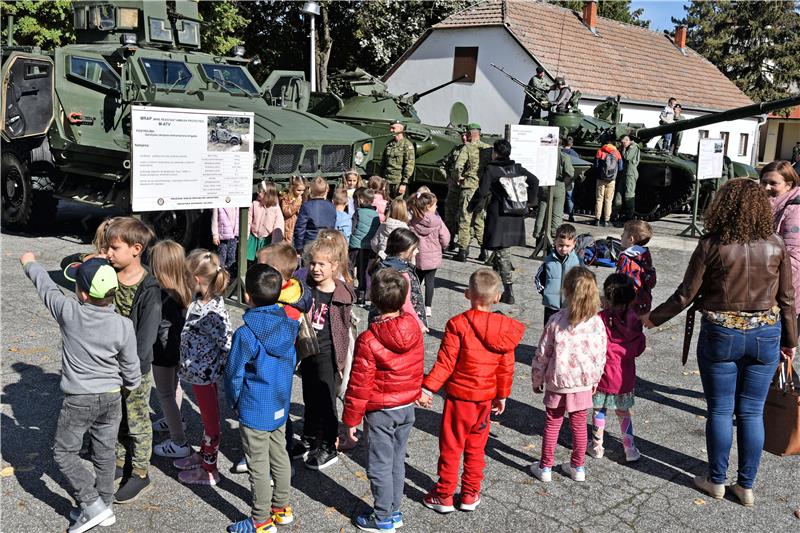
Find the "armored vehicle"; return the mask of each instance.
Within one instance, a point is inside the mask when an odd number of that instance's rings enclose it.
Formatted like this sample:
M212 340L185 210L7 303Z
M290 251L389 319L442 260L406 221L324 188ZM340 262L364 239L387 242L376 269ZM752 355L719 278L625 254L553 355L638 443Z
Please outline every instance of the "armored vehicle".
M214 143L226 143L234 146L242 144L242 136L225 128L220 124L218 124L211 132L209 136L209 140Z
M76 43L49 51L13 45L13 19L8 26L9 43L3 48L1 132L2 136L2 222L6 227L25 227L54 208L53 198L70 198L103 207L117 206L130 210L130 110L132 105L254 112L254 180L268 179L281 182L298 173L338 178L347 167L365 167L374 153L370 136L357 129L298 110L272 105L262 95L270 91L270 80L261 88L249 74L243 48L235 49L233 58L216 56L200 52L200 22L195 1L106 1L73 1ZM160 232L189 243L199 215L197 210L146 214Z
M696 156L685 154L672 154L647 146L648 141L668 133L675 133L711 124L753 116L800 104L800 96L755 104L650 128L638 123L620 123L596 117L588 117L576 107L581 94L576 91L567 110L563 111L550 110L546 118L530 121L535 125L546 125L560 127L562 137L568 135L574 138L574 148L585 161L592 162L599 147L606 142L615 142L627 134L642 148L636 192L635 215L643 220L656 220L682 208L690 202L694 191L696 168ZM595 194L595 179L592 172L586 172L587 179L576 184L573 199L577 210L590 213L594 212ZM758 177L754 167L736 162L731 162L734 177ZM620 116L608 103L604 104L603 114L610 118ZM508 74L500 67L492 65L524 89L528 85ZM714 180L707 180L712 187Z

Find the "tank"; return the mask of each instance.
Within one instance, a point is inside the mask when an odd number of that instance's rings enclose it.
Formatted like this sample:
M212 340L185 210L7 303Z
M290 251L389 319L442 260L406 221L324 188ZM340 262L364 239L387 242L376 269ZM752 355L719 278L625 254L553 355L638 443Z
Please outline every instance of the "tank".
M254 112L254 183L263 179L284 183L294 174L320 175L337 180L348 167L360 167L364 173L374 151L369 135L358 129L296 109L288 109L268 101L247 69L250 60L244 58L244 50L238 46L233 57L214 56L200 51L200 26L197 3L189 0L167 1L73 1L76 44L45 51L34 47L17 47L13 41L13 19L9 21L9 41L2 51L2 114L0 128L2 135L2 226L21 229L38 220L49 220L57 198L69 198L102 207L118 207L130 212L130 105ZM189 244L200 213L195 210L145 214L159 232ZM231 144L243 142L241 136L221 125L210 133L210 141Z
M696 156L682 153L674 154L648 147L647 142L656 137L669 133L675 133L712 124L749 117L800 104L800 95L723 111L656 127L647 127L643 124L614 122L582 113L576 106L581 94L576 91L577 96L573 96L571 108L564 112L550 111L546 118L530 121L535 125L559 126L562 137L568 135L574 138L574 148L586 162L592 162L598 149L608 141L615 142L626 134L639 144L641 155L636 191L635 214L637 218L652 221L682 209L690 203L693 196L696 171ZM595 179L591 171L586 173L586 179L576 184L573 196L576 210L593 214L595 205ZM732 166L733 176L757 178L758 173L752 166L726 160ZM508 74L500 67L492 65L516 83L525 88L526 84ZM703 187L714 188L714 180L704 180ZM619 113L608 113L613 116Z

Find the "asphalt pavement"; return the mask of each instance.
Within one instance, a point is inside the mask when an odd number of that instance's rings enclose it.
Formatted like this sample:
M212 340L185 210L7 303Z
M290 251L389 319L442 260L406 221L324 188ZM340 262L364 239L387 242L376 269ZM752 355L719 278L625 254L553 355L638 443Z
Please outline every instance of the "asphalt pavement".
M612 418L607 427L606 458L587 458L587 483L574 483L557 468L549 485L532 478L527 467L539 457L544 418L541 397L531 393L529 364L542 329L543 310L532 279L540 262L530 259L531 248L514 248L517 305L497 308L524 322L528 330L518 350L513 392L504 414L494 418L486 451L486 466L481 505L475 512L440 515L423 507L420 500L435 482L442 398L436 396L432 410L418 409L408 448L404 530L409 532L636 531L800 531L800 457L781 458L764 452L755 488L756 507L744 508L729 496L717 501L693 489L692 478L706 470L705 405L694 355L684 368L680 363L684 319L680 317L648 333L648 350L639 358L633 424L642 459L636 463L625 463L618 427ZM47 231L37 234L3 234L1 279L2 427L0 478L2 485L2 532L65 531L73 501L53 460L51 448L62 395L59 388L60 342L58 329L19 266L18 255L27 250L34 251L44 267L58 278L61 259L71 253L90 250L91 234L104 213L64 204ZM220 459L221 483L215 487L182 486L169 460L153 456L151 474L155 488L132 505L115 507L117 525L100 529L107 533L158 531L220 531L249 512L249 486L247 475L229 473L242 454L235 421L225 406ZM360 444L353 452L341 455L340 462L321 472L310 471L297 461L291 496L296 522L279 530L303 532L356 532L351 520L354 514L367 511L371 498L365 467L366 452ZM651 248L658 276L653 303L662 302L679 283L696 241L676 236L689 219L678 214L656 224ZM473 259L464 265L447 260L439 271L430 333L425 337L426 369L432 366L446 320L469 307L463 293L469 274L480 265ZM190 395L183 408L191 444L197 445L202 433L197 407ZM299 430L303 411L299 377L295 379L291 414ZM569 459L569 431L565 424L556 454L557 465ZM579 232L619 236L621 231L578 225ZM734 445L728 482L735 481L736 450ZM235 328L241 324L241 310L230 308ZM597 268L600 283L612 269ZM151 403L155 415L160 410L154 393Z

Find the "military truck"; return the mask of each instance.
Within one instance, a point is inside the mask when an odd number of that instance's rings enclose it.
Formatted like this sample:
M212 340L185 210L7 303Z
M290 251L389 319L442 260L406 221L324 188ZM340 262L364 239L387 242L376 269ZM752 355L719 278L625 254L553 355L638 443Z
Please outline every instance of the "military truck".
M0 133L2 137L2 226L21 229L38 220L50 221L58 198L69 198L102 207L116 206L130 211L130 110L133 105L254 112L254 181L267 179L285 183L293 174L320 175L336 180L346 168L358 167L363 173L374 152L371 136L351 127L298 110L287 109L267 100L274 77L259 86L248 71L243 49L239 46L229 58L200 52L200 22L196 1L124 1L106 2L94 0L73 2L76 43L49 51L14 45L13 19L7 20L8 42L2 51L2 107L0 111ZM190 244L200 215L196 210L144 214L160 232Z

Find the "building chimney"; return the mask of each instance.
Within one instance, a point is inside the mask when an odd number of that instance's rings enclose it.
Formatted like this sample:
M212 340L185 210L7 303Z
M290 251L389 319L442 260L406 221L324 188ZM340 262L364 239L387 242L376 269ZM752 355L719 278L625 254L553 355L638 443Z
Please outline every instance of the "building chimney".
M590 30L593 34L597 34L596 30L597 18L598 18L597 11L597 2L594 0L589 0L584 3L583 14L582 18L584 23Z
M687 27L683 25L680 25L676 27L674 38L674 43L677 48L686 56L686 49Z

